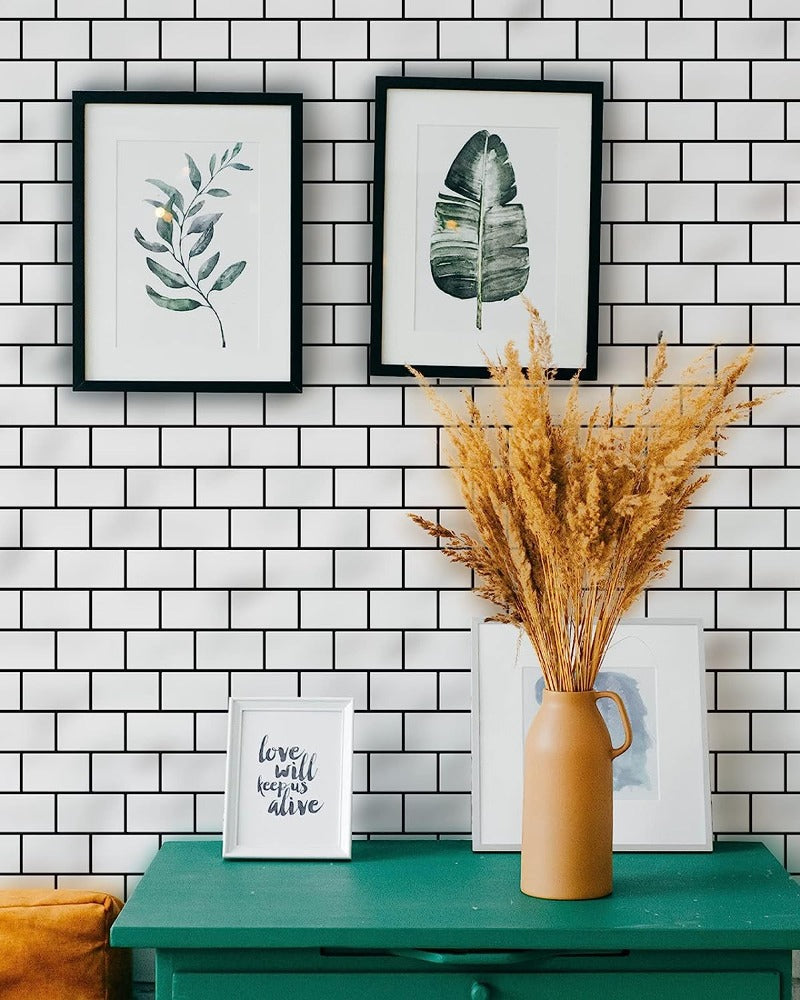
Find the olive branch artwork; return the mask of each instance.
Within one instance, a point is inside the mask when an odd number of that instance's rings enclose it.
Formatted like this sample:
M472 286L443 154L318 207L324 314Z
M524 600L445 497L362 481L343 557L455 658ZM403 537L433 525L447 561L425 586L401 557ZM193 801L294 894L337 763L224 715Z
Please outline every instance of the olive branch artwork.
M210 309L218 323L222 348L226 347L223 325L219 313L210 299L212 293L225 290L242 274L247 262L242 259L226 267L218 276L212 286L204 291L200 284L209 279L219 262L220 253L216 252L202 261L198 260L211 246L217 225L223 213L213 211L202 213L207 198L220 199L230 197L230 191L210 184L225 170L252 171L252 167L237 159L242 148L242 142L236 142L232 148L226 148L220 158L212 153L208 167L209 176L206 181L192 156L185 152L189 180L194 191L187 205L180 190L159 179L147 178L147 182L160 190L166 198L143 200L155 208L155 229L162 242L148 241L136 227L133 234L138 244L151 254L169 254L179 268L178 272L169 269L150 256L146 257L147 268L170 290L187 289L200 298L172 297L161 294L147 283L145 292L156 306L175 312L187 312L202 308ZM184 245L193 236L197 236L187 252ZM193 264L199 264L195 275L190 269Z
M453 193L440 192L434 211L435 221L430 247L430 263L433 280L439 289L452 297L477 300L475 326L481 330L483 303L506 300L521 293L527 284L530 269L525 212L521 202L512 203L517 194L515 174L505 143L499 136L484 129L472 135L455 157L443 182Z

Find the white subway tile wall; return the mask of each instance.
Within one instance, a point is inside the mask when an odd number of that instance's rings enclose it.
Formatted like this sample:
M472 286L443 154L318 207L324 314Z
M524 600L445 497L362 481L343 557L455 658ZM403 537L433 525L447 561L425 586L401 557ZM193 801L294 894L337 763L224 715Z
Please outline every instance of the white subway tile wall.
M469 573L448 563L405 516L409 509L463 525L458 493L445 467L442 430L415 385L368 379L374 76L379 75L602 79L606 83L600 381L583 392L593 405L615 384L629 392L642 382L660 332L683 361L713 343L720 363L752 341L757 351L742 394L781 391L734 432L671 551L673 569L637 606L637 614L702 617L706 627L715 830L763 837L788 867L800 873L800 595L800 21L792 4L696 0L381 0L3 0L0 14L0 882L131 889L164 838L220 832L227 700L230 695L346 696L355 699L355 832L360 835L466 835L469 831L469 624L489 607L472 594ZM71 392L70 97L73 89L257 90L304 92L304 393L299 396ZM484 406L493 392L480 384L471 390Z

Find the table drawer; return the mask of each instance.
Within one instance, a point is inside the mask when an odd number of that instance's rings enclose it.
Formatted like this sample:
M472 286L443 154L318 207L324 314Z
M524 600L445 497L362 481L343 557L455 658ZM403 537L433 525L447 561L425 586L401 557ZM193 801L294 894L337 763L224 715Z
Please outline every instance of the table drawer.
M771 1000L780 1000L780 975L774 972L646 972L520 973L459 973L445 971L440 973L217 973L175 973L171 1000L576 1000L580 998L601 998L605 1000Z

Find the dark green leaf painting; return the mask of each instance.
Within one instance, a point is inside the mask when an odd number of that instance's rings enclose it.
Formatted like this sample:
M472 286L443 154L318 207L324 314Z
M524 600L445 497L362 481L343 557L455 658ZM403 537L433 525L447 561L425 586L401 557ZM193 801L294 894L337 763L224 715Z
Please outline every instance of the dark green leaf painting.
M441 192L435 206L435 223L430 248L430 264L434 283L445 293L459 299L477 299L475 327L481 330L483 303L506 300L521 293L527 284L530 270L526 220L523 205L513 201L517 195L515 174L505 144L498 135L481 130L468 140L454 159L444 182L450 192Z
M188 153L184 153L191 190L184 194L173 186L157 178L146 178L147 182L157 188L165 196L160 200L142 199L155 209L154 229L159 241L146 239L138 227L133 231L134 239L146 252L169 255L177 269L173 270L149 256L145 256L145 265L167 290L184 289L194 297L177 297L163 294L145 283L145 292L155 306L173 312L187 312L207 308L213 313L217 323L222 347L226 347L223 324L215 302L211 302L211 295L229 288L243 272L247 263L244 259L230 264L221 271L210 288L200 284L210 278L220 260L220 254L218 250L201 261L201 256L211 248L217 226L223 216L222 212L199 214L204 204L204 196L227 198L232 196L227 189L210 185L227 168L248 172L253 168L237 160L243 143L237 142L218 157L214 153L209 160L209 176L205 180L196 160Z

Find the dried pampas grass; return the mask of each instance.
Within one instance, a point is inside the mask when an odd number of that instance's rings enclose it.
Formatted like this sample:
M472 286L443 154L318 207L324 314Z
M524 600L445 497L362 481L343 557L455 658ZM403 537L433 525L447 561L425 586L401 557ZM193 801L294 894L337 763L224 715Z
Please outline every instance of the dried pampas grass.
M615 627L649 582L663 575L669 563L663 557L664 547L680 526L686 507L709 476L698 472L698 466L716 454L726 426L741 419L762 400L735 401L731 396L751 357L752 348L711 376L702 376L703 356L685 370L681 381L656 407L654 397L667 365L667 345L659 342L651 375L645 380L639 399L616 409L612 392L608 406L585 416L580 412L578 379L573 379L562 419L556 424L551 413L552 358L546 324L528 303L530 360L525 372L515 346L507 345L502 360L488 365L502 402L502 413L488 421L466 392L466 416L458 415L417 372L413 372L445 424L453 450L449 461L476 532L457 532L412 513L412 520L442 542L445 556L474 570L480 580L475 592L506 609L488 619L522 626L534 647L548 688L559 692L591 690Z

